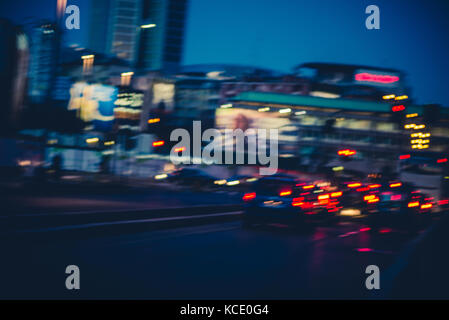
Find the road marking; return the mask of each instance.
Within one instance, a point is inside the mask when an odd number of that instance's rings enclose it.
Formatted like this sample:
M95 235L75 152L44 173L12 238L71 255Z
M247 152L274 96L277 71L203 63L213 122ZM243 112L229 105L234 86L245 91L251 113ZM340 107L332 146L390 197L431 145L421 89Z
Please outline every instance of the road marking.
M162 218L144 219L131 220L119 221L96 223L92 223L79 225L74 225L55 227L49 228L35 229L19 230L12 233L37 233L53 231L68 230L82 229L93 228L102 226L119 225L124 224L131 225L129 224L150 223L172 221L190 220L211 218L216 217L238 215L240 215L244 212L240 211L230 212L212 214L202 215L187 216L169 217Z

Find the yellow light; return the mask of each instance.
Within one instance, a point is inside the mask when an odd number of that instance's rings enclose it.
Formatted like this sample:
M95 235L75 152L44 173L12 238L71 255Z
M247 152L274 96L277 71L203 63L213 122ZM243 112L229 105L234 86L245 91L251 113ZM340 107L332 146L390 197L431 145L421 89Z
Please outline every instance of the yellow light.
M423 124L419 125L416 126L416 124L414 128L416 130L422 129L427 127Z
M230 186L234 186L240 184L240 181L238 180L233 181L227 182L227 185Z
M160 175L156 175L155 178L156 180L160 180L165 179L169 176L166 174L158 174Z
M121 73L122 78L123 77L130 76L134 75L134 72L124 72L126 73Z
M408 124L404 126L405 129L409 129L414 128L416 129L416 124Z
M156 24L144 24L146 25L141 25L142 30L143 29L152 28L156 27Z
M250 178L245 181L249 182L253 182L258 181L258 178Z
M95 137L96 138L92 138L86 139L86 142L89 144L93 143L97 143L99 140L99 138Z
M407 114L406 116L407 118L411 118L418 117L418 113L414 113L412 114Z
M155 118L153 119L149 119L148 122L150 124L157 123L161 121L160 118Z
M405 100L409 98L407 95L401 95L403 96L399 96L394 99L396 100Z
M80 58L84 60L89 59L93 59L94 57L94 55L85 55Z
M268 107L264 107L266 108L260 108L259 107L258 112L266 112L270 111L270 108Z
M227 183L227 180L216 180L215 182L214 180L214 184L219 185L223 185Z
M341 171L345 170L344 169L344 167L342 166L338 166L340 167L335 167L331 169L336 172Z
M279 113L283 114L287 113L291 113L292 110L289 108L285 108L287 109L283 109L279 110Z
M106 141L105 143L104 141L104 145L108 146L116 144L115 143L115 141Z
M389 95L387 95L383 96L384 101L385 100L394 99L395 97L395 95L393 94Z
M414 133L412 134L411 135L412 138L418 137L421 137L421 133Z

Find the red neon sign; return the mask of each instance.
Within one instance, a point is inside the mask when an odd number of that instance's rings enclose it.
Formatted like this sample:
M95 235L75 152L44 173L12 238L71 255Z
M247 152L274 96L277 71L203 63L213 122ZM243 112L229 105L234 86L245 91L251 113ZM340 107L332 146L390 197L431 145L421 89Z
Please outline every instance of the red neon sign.
M372 82L387 84L393 83L399 81L399 77L390 75L381 75L366 73L360 73L355 75L355 81Z

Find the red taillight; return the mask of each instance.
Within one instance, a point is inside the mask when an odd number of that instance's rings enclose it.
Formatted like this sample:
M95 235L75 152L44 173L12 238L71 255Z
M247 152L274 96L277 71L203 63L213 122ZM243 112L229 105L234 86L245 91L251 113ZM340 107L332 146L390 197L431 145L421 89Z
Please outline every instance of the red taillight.
M288 196L292 194L292 191L290 190L283 190L278 194L281 196Z
M405 106L403 105L399 105L397 106L393 106L392 109L393 112L397 112L405 110Z
M162 146L166 143L163 141L154 141L152 144L153 147L157 147Z
M369 190L370 189L366 187L364 188L359 188L355 190L358 192L365 192Z
M433 207L433 204L429 203L421 205L421 209L429 209Z
M361 185L361 183L353 183L346 185L350 188L354 188L362 186Z
M256 193L247 193L243 196L243 200L247 201L252 200L256 198Z
M186 150L186 148L184 147L178 147L180 148L176 148L175 147L174 152L182 152Z
M390 188L392 188L401 187L402 185L402 183L398 182L399 183L394 183L390 184Z
M303 189L306 190L312 189L316 186L312 185L306 185L308 186L303 186Z
M331 193L331 197L334 198L342 196L342 192L333 192L335 193Z
M401 200L402 196L400 195L392 195L390 199L393 201L396 201Z
M439 200L438 203L440 205L445 205L449 204L449 200L445 199L447 200Z
M412 202L408 203L408 205L409 208L416 207L417 207L421 204L418 202Z
M409 159L411 158L411 155L409 154L405 155L401 155L399 158L400 160Z
M442 158L444 159L439 159L438 158L437 163L444 163L448 162L448 159L446 158Z

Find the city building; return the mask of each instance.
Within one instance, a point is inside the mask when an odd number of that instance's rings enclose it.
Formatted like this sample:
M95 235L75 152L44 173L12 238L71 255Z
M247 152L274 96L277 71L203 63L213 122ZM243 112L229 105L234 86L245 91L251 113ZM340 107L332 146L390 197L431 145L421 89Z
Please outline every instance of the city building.
M294 68L294 74L300 78L307 79L310 83L310 95L319 97L332 98L340 98L377 101L382 101L384 97L392 95L399 96L410 95L410 90L407 86L404 72L395 69L383 68L368 66L344 64L328 63L304 63Z
M58 55L58 32L55 24L49 22L45 22L37 25L33 30L31 38L31 52L29 72L29 77L28 94L31 103L42 103L50 99L54 79L55 79L58 63L57 59Z
M177 72L182 61L184 45L186 18L188 4L188 0L143 0L142 19L139 52L139 57L137 67L145 71L151 71L160 70L166 73L172 74Z
M176 72L182 60L187 6L187 0L100 0L92 2L88 48L95 52L115 56L128 62L139 70L144 71L161 71L166 74Z
M27 76L29 61L29 46L27 37L22 30L6 20L0 19L0 94L2 98L2 102L0 108L0 132L6 133L11 129L17 128L20 124L21 116L24 106L27 81Z
M438 107L439 117L432 122L426 120L429 106L410 105L398 111L391 103L337 98L326 98L300 95L260 92L244 92L229 100L230 104L216 110L216 127L220 129L234 128L237 123L247 123L246 128L279 129L279 151L280 157L296 158L298 164L309 166L326 165L333 167L343 166L360 172L381 171L383 167L389 166L395 169L406 156L408 162L418 158L420 163L436 164L436 160L446 154L449 143L448 108Z

